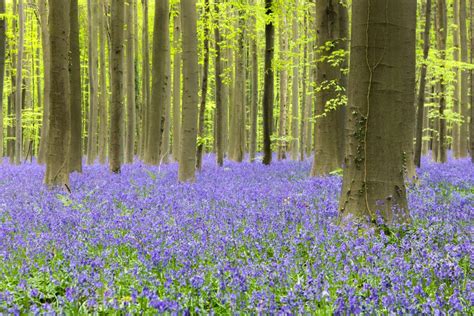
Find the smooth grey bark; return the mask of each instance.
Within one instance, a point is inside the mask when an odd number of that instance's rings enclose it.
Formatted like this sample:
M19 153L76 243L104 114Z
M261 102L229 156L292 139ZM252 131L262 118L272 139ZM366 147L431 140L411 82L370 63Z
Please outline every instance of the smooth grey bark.
M471 86L470 90L471 94L470 99L470 119L469 128L470 148L470 152L471 160L474 164L474 69L471 69L470 76ZM470 3L471 30L470 35L470 49L471 47L470 63L473 64L474 62L474 4L474 0L471 0Z
M6 19L2 18L0 21L0 163L3 162L4 149L3 147L4 141L3 109L4 105L3 103L5 71L6 44ZM0 14L5 14L5 0L0 0Z
M376 224L378 211L387 226L410 222L404 179L404 151L407 141L400 136L400 129L410 112L409 108L414 106L416 59L416 2L411 0L387 1L383 0L353 1L352 14L351 51L348 105L346 120L348 130L343 185L339 206L341 218L345 221L358 221ZM414 97L406 99L411 92Z
M179 11L174 17L173 40L174 51L173 62L173 133L172 153L175 160L178 160L179 148L180 144L181 116L181 64L182 60L181 47L181 19ZM176 9L179 10L179 4Z
M147 17L143 19L142 34L142 84L141 89L142 87L141 122L140 145L140 157L144 160L146 149L148 142L149 116L150 100L150 71L149 66L150 62L149 57L149 44L148 33L149 25L148 21L149 11L148 0L142 0L143 17Z
M447 161L447 124L445 116L446 104L446 85L442 79L439 85L439 154L438 161L443 163ZM446 57L447 28L447 13L446 0L437 0L437 15L436 17L438 22L437 33L437 47L440 53L440 58L445 61Z
M263 107L263 133L264 151L263 164L270 165L272 160L271 140L273 120L274 85L274 73L273 69L274 47L274 27L272 19L273 11L273 0L265 0L265 5L267 20L265 27L265 61Z
M459 27L460 23L459 18L459 0L453 0L453 15L455 27L452 28L453 46L453 59L457 64L460 60L460 46ZM453 70L455 74L454 84L453 101L453 109L455 113L461 114L460 105L460 71L458 67L454 65ZM455 158L460 158L460 138L459 140L460 132L460 124L454 123L452 126L452 146L453 154Z
M348 33L347 25L347 7L338 0L326 0L317 2L316 11L317 36L316 61L316 97L315 151L311 176L324 176L341 167L343 158L343 150L344 111L341 101L345 93L336 90L333 84L346 88L345 74L343 70L345 62L335 66L328 59L339 49L346 50Z
M183 68L183 83L182 106L182 125L180 147L179 164L178 177L180 182L195 182L196 153L197 125L197 110L199 100L198 95L199 86L198 81L198 62L197 23L196 0L181 0L182 26Z
M69 161L70 127L70 83L69 74L70 24L69 20L70 2L61 0L49 0L49 24L50 36L51 58L50 76L51 80L50 99L49 133L47 139L47 150L46 163L45 184L50 188L54 187L65 186L69 191L69 169L68 165Z
M198 131L198 139L200 139L197 147L196 156L196 168L201 171L202 168L202 158L204 149L205 119L206 105L208 89L209 60L210 59L209 52L209 38L210 34L209 27L210 11L210 7L209 0L205 0L204 5L204 38L203 49L204 47L204 61L202 73L201 96L201 100L199 112Z
M278 144L278 160L282 160L286 159L286 153L288 144L286 140L287 134L287 128L288 94L287 90L288 88L288 75L287 66L288 60L287 56L288 44L286 15L283 11L282 23L279 29L279 42L280 48L279 55L281 66L280 64L279 79L279 111L278 134L279 139Z
M70 67L69 71L70 89L70 124L71 134L70 138L69 167L69 172L82 172L82 120L81 79L81 75L79 31L79 15L78 0L71 0L70 5Z
M23 102L22 87L23 80L22 74L23 66L24 44L25 21L23 0L19 0L18 5L19 23L19 27L16 66L16 81L15 88L16 86L15 99L15 164L20 164L22 155L22 106Z
M134 0L128 0L128 9L126 10L127 28L127 94L127 111L126 146L125 163L133 163L135 144L135 117L136 95L135 85L136 81L135 72L135 34L134 11Z
M224 90L222 64L222 51L223 53L222 45L223 45L221 36L220 32L219 15L220 11L219 6L220 5L219 0L215 0L214 4L215 16L214 26L215 48L215 80L216 88L215 86L216 100L216 130L215 134L216 140L217 162L218 166L223 167L225 149L224 148L224 120L225 122L223 105Z
M293 39L293 48L292 52L293 56L292 66L293 70L292 81L292 99L291 122L291 160L298 160L298 153L299 137L298 133L299 127L299 42L298 44L299 37L298 14L298 0L295 0L293 11L292 31Z
M124 39L125 0L111 0L111 84L112 96L111 100L109 154L109 162L110 170L114 173L120 173L121 169L123 149L123 128L124 86L124 80L123 76L124 70L124 49L123 45Z
M164 121L164 111L170 100L171 95L170 68L170 50L169 27L169 0L155 1L155 12L152 61L152 88L149 113L148 142L146 148L145 159L145 163L157 165L160 163L160 150L163 137Z
M460 75L460 114L462 115L463 121L459 127L459 156L462 158L467 157L469 148L468 141L469 102L468 93L468 72L466 69L462 69ZM459 0L459 23L460 45L460 56L461 62L466 63L468 62L468 46L467 31L466 0Z
M39 0L38 5L38 9L40 21L42 48L44 76L43 85L43 115L40 136L40 141L38 153L38 163L43 164L46 159L47 138L49 126L49 118L50 98L49 89L50 91L51 80L49 76L50 72L49 70L51 61L50 44L48 25L48 9L47 0Z
M430 44L431 18L431 9L432 5L431 0L427 0L426 4L425 13L425 26L423 36L424 41L423 46L423 63L421 67L421 71L417 101L417 114L416 137L415 151L414 162L417 167L421 167L421 158L422 152L423 136L424 118L426 117L424 109L425 97L426 84L427 66L427 59L429 54Z
M87 145L87 164L93 164L97 157L98 134L97 131L99 95L98 90L98 56L97 52L98 36L97 20L98 20L97 12L98 8L96 0L88 0L88 31L89 35L88 50L89 76L89 105L88 122Z
M249 154L250 162L254 162L255 160L257 148L257 133L258 125L257 127L258 111L258 91L259 87L258 76L258 56L257 35L258 37L256 26L256 16L252 16L251 22L252 34L253 32L250 42L251 66L252 66L251 73L251 97L250 120L250 139ZM256 6L255 0L252 1L252 6Z
M100 89L98 114L99 118L98 149L99 161L101 164L105 164L107 155L108 123L108 103L107 80L106 53L107 49L106 38L106 19L105 14L106 0L100 0L99 5L99 62L100 70L99 85Z

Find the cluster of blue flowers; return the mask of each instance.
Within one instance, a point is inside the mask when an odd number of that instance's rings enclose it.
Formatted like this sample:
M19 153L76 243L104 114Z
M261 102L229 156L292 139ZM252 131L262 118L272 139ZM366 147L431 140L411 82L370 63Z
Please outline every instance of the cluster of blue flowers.
M277 162L269 167L258 164L225 162L225 168L217 168L209 158L195 184L177 184L177 164L151 167L138 163L124 167L120 175L110 174L105 166L86 166L84 173L71 178L72 193L49 191L41 184L45 168L33 164L16 167L6 164L0 165L0 314L79 314L109 312L154 314L164 312L174 314L212 313L331 314L466 314L473 311L474 299L473 261L474 169L468 160L451 161L441 166L425 160L418 183L409 185L409 203L414 225L407 229L390 231L341 227L337 223L341 177L309 178L310 162Z

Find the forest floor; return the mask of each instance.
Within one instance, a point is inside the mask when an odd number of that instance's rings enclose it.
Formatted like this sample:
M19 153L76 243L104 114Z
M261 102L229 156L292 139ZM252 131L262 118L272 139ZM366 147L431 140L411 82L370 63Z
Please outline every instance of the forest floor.
M226 163L223 169L215 167L214 160L208 157L195 184L177 184L177 164L153 168L137 163L124 167L121 175L110 174L105 166L88 166L82 175L74 174L71 179L72 193L46 191L42 183L45 168L31 163L18 167L6 164L0 165L0 313L77 314L118 312L153 314L161 312L233 314L238 313L325 314L340 313L371 314L375 312L403 314L469 313L474 303L474 282L473 277L474 167L468 160L452 161L442 166L424 160L424 167L419 171L420 183L409 187L409 198L413 227L390 234L337 227L337 210L341 177L309 178L310 162L277 162L268 168L258 163Z

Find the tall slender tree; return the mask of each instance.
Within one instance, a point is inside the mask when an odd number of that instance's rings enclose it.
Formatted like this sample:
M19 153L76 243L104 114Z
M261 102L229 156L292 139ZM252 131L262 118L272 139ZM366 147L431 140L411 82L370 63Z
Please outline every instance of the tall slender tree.
M43 88L43 115L40 136L40 141L38 153L38 163L43 164L46 160L47 135L49 134L49 119L50 97L50 93L49 93L51 84L50 71L51 56L50 47L50 39L48 27L49 24L48 19L48 5L47 0L39 0L38 5L38 9L40 21L42 46L43 64L44 73Z
M431 17L431 9L432 5L431 0L427 0L425 10L425 24L423 36L424 41L423 46L423 63L421 66L421 72L419 84L419 90L417 98L417 113L416 136L415 154L414 158L416 167L421 167L421 159L423 139L423 120L425 117L424 109L425 99L426 82L427 68L427 61L429 53L430 45Z
M98 70L97 37L98 33L97 22L98 16L97 12L98 8L96 0L88 0L88 32L89 34L88 51L89 81L89 109L88 118L87 153L87 164L93 164L97 157L97 139L98 135L97 131L99 94L98 93Z
M263 133L264 151L263 164L267 165L271 164L272 158L271 140L273 120L274 85L274 73L273 69L274 47L274 38L273 11L273 0L265 0L266 17L265 34L265 65L263 105Z
M470 90L471 94L470 99L470 122L469 126L470 150L471 160L474 164L474 69L471 69L470 76L471 86ZM470 63L473 64L474 62L474 4L474 0L470 0L470 15L471 19L470 24L471 28L470 37L470 49L471 47Z
M468 94L468 71L462 68L460 75L460 112L462 115L463 121L460 126L459 131L459 157L468 157L468 147L469 149L468 140L469 103ZM460 45L460 55L462 63L468 63L468 46L467 31L466 0L459 0L459 23Z
M452 28L453 48L453 58L455 63L459 63L460 59L460 44L459 27L460 23L459 18L459 0L453 0L453 15L455 27ZM457 113L461 114L460 105L460 69L456 64L453 70L455 77L454 81L453 102L453 110ZM452 146L453 154L455 158L460 158L460 138L459 140L460 132L460 124L454 123L452 126Z
M293 11L292 31L293 33L293 51L292 49L293 57L293 62L292 69L293 67L292 86L292 99L291 122L291 160L298 160L298 153L299 137L298 133L299 127L299 41L299 37L298 4L298 0L295 0Z
M181 121L181 61L182 57L181 50L181 20L179 10L179 5L177 5L175 9L176 12L174 16L173 25L173 44L174 48L173 63L173 133L173 144L172 151L174 159L178 161L178 157L180 142L179 144L180 139Z
M107 81L107 74L108 70L106 66L106 48L107 44L106 31L106 16L105 14L106 0L100 0L99 5L99 58L100 72L99 83L100 91L98 115L99 115L99 124L98 147L99 163L105 164L107 153L108 118L108 104Z
M223 166L224 158L224 114L223 103L224 91L222 63L222 55L223 51L222 46L223 45L220 30L219 16L220 12L219 8L220 4L219 0L215 0L214 4L215 16L214 24L215 50L216 50L215 57L215 70L216 98L216 137L217 159L217 163L219 166Z
M181 0L182 26L183 68L183 83L182 106L182 125L180 145L179 166L178 176L180 182L195 182L196 153L197 125L198 88L199 90L198 77L198 64L197 23L196 0Z
M253 15L251 21L251 26L252 30L251 41L250 45L252 70L251 71L251 98L250 121L250 142L249 151L250 161L252 162L255 160L257 148L257 135L258 107L258 91L259 87L258 74L258 56L257 33L256 22L257 20L255 15ZM255 0L252 1L252 6L256 6ZM258 12L256 9L254 12Z
M3 160L4 151L3 150L4 139L3 110L3 92L4 88L5 68L6 44L6 18L1 16L0 21L0 164ZM0 0L0 15L5 14L5 0Z
M142 96L141 119L140 149L140 155L143 160L148 139L149 118L150 98L150 91L149 50L148 27L148 17L149 13L148 8L148 0L142 0L143 19L142 40Z
M70 136L69 169L71 172L75 171L82 172L82 123L81 76L79 30L79 15L78 0L71 0L70 5L70 66L69 70L70 90L70 113L71 117L70 124L71 136Z
M446 105L446 85L443 79L439 84L439 155L438 160L441 162L447 162L447 124L445 115ZM436 15L438 27L437 28L437 49L439 50L441 59L444 60L446 59L447 26L447 13L446 0L437 0L437 15Z
M124 82L123 78L124 58L123 44L124 38L125 0L111 0L111 81L112 93L110 123L109 160L110 170L115 173L120 173L122 161L121 158L123 150L123 140L122 136L123 130L122 126L123 118L123 109L124 105L123 100L124 95L123 90Z
M170 102L171 85L170 80L170 53L169 30L169 0L155 1L155 13L152 64L152 97L150 101L148 136L148 143L146 148L145 161L150 164L159 164L160 156L160 150L163 134L164 123L163 118L165 106Z
M316 6L317 40L316 58L317 62L316 81L317 88L316 93L316 115L315 150L313 166L311 172L312 176L317 176L326 175L342 166L343 152L343 138L341 137L344 127L344 120L343 101L345 94L334 87L335 85L342 86L346 85L344 80L345 74L343 69L344 62L335 65L331 61L331 57L341 49L345 48L348 35L345 23L349 23L346 17L348 15L346 6L338 0L327 0L323 1L319 1ZM342 87L343 92L346 87Z
M279 78L279 114L278 135L279 139L278 144L278 160L286 159L287 141L287 127L288 87L287 55L288 45L286 11L285 5L282 6L282 19L279 28L279 61L280 65Z
M352 14L352 28L348 110L346 120L348 132L342 193L340 200L341 218L375 222L378 210L387 225L410 221L407 203L403 172L405 140L400 137L399 130L409 112L408 108L414 106L414 99L406 99L409 90L415 90L416 38L416 2L411 0L390 1L380 0L353 1Z
M22 111L23 99L22 90L23 78L22 74L23 68L24 43L25 23L24 5L23 0L19 0L18 4L19 26L16 66L16 81L15 88L16 86L15 99L15 164L20 164L22 155Z
M49 24L51 55L51 59L50 76L51 80L50 99L50 110L49 127L47 141L47 149L45 183L50 187L69 186L69 169L68 165L69 161L70 127L70 86L69 72L70 28L70 14L64 14L70 12L70 1L56 0L49 0Z
M128 0L128 7L126 11L127 29L127 102L127 117L126 140L126 148L125 163L132 163L133 161L135 145L135 116L136 96L135 85L136 81L135 72L135 34L134 11L134 0Z
M204 147L205 127L205 117L208 85L209 63L209 50L209 38L210 34L209 30L210 8L209 0L205 0L204 5L204 41L203 45L204 49L204 61L202 73L201 96L200 108L199 113L198 130L198 134L199 142L197 147L196 160L197 161L196 166L199 171L202 167L202 159Z

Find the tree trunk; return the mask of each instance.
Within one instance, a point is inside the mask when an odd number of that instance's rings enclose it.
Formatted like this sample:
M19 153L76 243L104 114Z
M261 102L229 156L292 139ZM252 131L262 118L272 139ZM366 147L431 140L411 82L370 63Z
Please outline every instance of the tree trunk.
M152 64L152 97L150 101L148 140L145 157L145 163L157 165L160 163L160 149L163 136L164 120L163 122L164 109L170 101L170 53L169 30L169 0L155 1L155 11Z
M50 76L51 80L50 99L50 108L49 133L47 139L47 149L45 183L50 187L69 186L69 169L68 165L69 161L70 127L70 120L71 116L70 107L70 88L69 69L70 29L69 14L64 14L70 12L70 5L69 1L57 0L49 0L49 24L50 36L51 58Z
M98 138L99 150L99 162L102 164L106 163L107 149L108 115L108 106L107 83L106 51L106 25L105 8L106 4L104 0L100 0L99 5L99 48L100 52L99 56L100 74L99 82L100 90L98 116L99 114L99 133Z
M306 133L307 129L306 128L308 120L307 113L307 81L308 77L307 73L308 69L307 64L308 66L308 48L307 50L308 43L305 41L303 49L303 70L302 87L301 110L300 128L299 141L299 149L300 161L305 161L305 151ZM304 38L307 39L308 37L308 32L307 15L305 11L304 16Z
M224 90L222 67L222 39L220 34L219 17L220 10L219 7L219 0L215 0L214 6L215 10L215 15L216 17L214 22L215 26L214 28L215 44L216 42L215 51L216 49L215 58L215 77L216 89L216 134L217 162L218 166L223 167L225 149L224 148L224 130L224 120L225 122L223 104Z
M470 142L470 150L471 160L474 164L474 69L471 69L470 74L471 86L470 109L471 107L470 114L470 121L469 125L470 135L469 134ZM471 27L470 42L471 49L470 62L472 65L474 62L474 6L474 0L470 0L470 15L471 19L470 23Z
M69 169L70 172L82 172L82 111L81 88L81 75L79 31L79 17L78 0L71 0L70 7L70 67L69 72L70 88L70 108L71 120L70 124L71 134L70 138Z
M445 115L446 105L446 84L441 80L439 87L439 96L440 94L439 103L439 155L438 160L443 163L447 161L447 127ZM437 35L437 47L440 52L440 58L445 61L446 57L447 28L447 15L446 0L437 0L437 18L438 22ZM446 68L443 64L441 68Z
M268 19L265 28L265 53L264 84L263 107L263 131L264 151L263 164L270 165L272 160L271 140L273 120L274 83L273 61L274 55L274 27L272 19L273 19L273 0L265 0L266 15Z
M230 142L230 159L231 159L237 162L242 162L244 158L245 150L245 84L246 71L245 62L245 25L243 15L239 13L239 29L237 39L237 46L235 56L235 70L234 91L232 107L231 125Z
M460 61L459 56L460 48L459 27L460 23L459 18L459 0L453 0L453 7L454 25L452 34L453 36L453 60L457 63ZM460 90L459 90L461 82L460 81L460 72L458 67L454 65L453 70L455 74L454 82L453 109L455 113L461 114L460 107ZM460 124L456 122L452 124L452 146L453 154L455 158L460 158L460 138L459 140Z
M421 159L423 139L423 121L426 116L424 112L425 92L426 86L427 64L427 59L429 54L430 44L431 16L431 0L427 0L426 4L425 21L425 25L423 37L424 38L423 51L423 63L421 67L420 83L417 101L417 116L416 135L415 155L414 157L416 167L421 167Z
M121 169L121 158L123 150L123 141L122 136L123 130L122 126L123 118L123 106L124 88L123 77L124 65L123 61L124 57L123 45L124 39L125 0L112 0L111 11L111 76L112 98L111 102L110 129L109 160L110 170L115 173L120 173Z
M179 11L179 3L175 9L179 12L174 16L173 41L174 45L173 76L173 145L172 150L173 156L176 161L178 160L179 156L181 121L181 64L182 60L181 47L181 19Z
M299 37L298 16L298 0L295 0L293 11L293 20L292 24L293 38L293 61L292 94L291 129L291 160L298 160L298 149L299 139L298 135L299 113L299 45L298 41Z
M5 73L5 68L6 46L6 18L4 17L0 19L0 163L3 162L4 151L3 143L4 145L4 140L3 109L3 96ZM0 0L0 14L5 14L5 0Z
M386 225L410 221L407 203L403 172L405 141L400 135L399 130L414 104L414 99L405 99L411 89L414 93L415 87L416 51L415 47L416 37L416 2L411 0L389 1L379 0L353 2L352 13L352 27L349 99L346 119L348 131L342 193L340 201L340 212L344 220L357 220L375 222L379 210Z
M196 168L201 171L202 165L202 159L204 146L205 128L205 120L206 104L208 85L209 61L209 29L210 9L209 0L205 0L204 7L204 41L203 48L204 46L204 60L202 80L201 91L201 99L199 115L198 136L198 141L199 139L196 155Z
M93 164L97 156L97 135L98 107L99 100L98 97L98 79L97 81L98 73L97 34L97 4L96 0L88 0L88 18L89 22L88 26L89 40L89 46L88 50L89 60L89 107L88 126L87 149L87 164Z
M287 134L286 130L287 114L287 91L288 87L287 56L288 45L287 32L286 13L283 11L282 24L279 29L280 59L281 67L279 75L280 79L279 84L279 118L278 135L279 139L278 146L278 160L282 160L286 159L287 142L286 140Z
M252 75L251 82L252 80L251 95L250 124L251 124L250 133L250 143L249 150L250 162L254 162L255 160L257 148L257 135L258 103L258 91L259 87L258 78L258 52L257 39L256 16L252 16L251 24L252 32L255 32L251 40L250 48L251 52L252 70ZM252 1L252 6L255 7L255 0Z
M182 116L182 127L181 134L178 177L180 182L195 182L196 152L197 124L198 88L199 90L198 80L198 65L197 32L197 23L196 0L181 0L182 26L182 35L183 39L182 43L183 51L183 83Z
M39 0L38 8L41 26L41 35L43 58L44 77L43 86L43 94L44 98L43 103L43 115L40 136L40 143L38 155L38 163L43 164L46 159L47 136L49 133L49 119L50 97L51 78L49 77L50 71L51 55L50 46L50 39L48 27L48 9L47 0Z
M126 145L125 163L133 163L134 154L135 124L135 107L136 103L135 84L135 49L134 44L135 44L134 0L128 0L128 8L126 13L127 21L127 112Z
M317 88L316 93L316 113L315 152L313 165L311 173L312 176L321 176L326 175L342 166L343 138L340 136L344 128L343 107L343 99L346 93L337 91L332 85L336 84L345 87L344 73L339 65L333 66L328 58L338 50L346 48L347 34L347 26L343 24L349 21L343 17L347 15L347 7L336 0L325 0L316 7L317 39L316 60L317 60L316 83ZM343 61L341 65L346 64Z
M140 157L144 159L146 151L146 147L148 143L149 119L150 97L150 85L149 54L148 25L148 0L142 0L143 17L142 42L142 98L141 121L140 148Z
M469 103L468 94L468 71L462 68L460 76L460 110L463 120L459 128L459 156L463 158L468 156L468 147L469 149L468 140ZM466 0L459 0L459 28L460 38L461 62L468 63L468 50L467 27L466 23L467 19L466 14Z
M23 83L22 74L23 63L24 43L25 21L23 4L23 0L19 0L18 6L19 22L18 47L17 45L16 83L15 104L15 164L20 164L22 155L22 104L23 106L22 97L22 81Z

